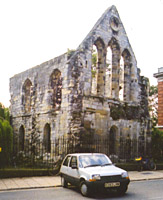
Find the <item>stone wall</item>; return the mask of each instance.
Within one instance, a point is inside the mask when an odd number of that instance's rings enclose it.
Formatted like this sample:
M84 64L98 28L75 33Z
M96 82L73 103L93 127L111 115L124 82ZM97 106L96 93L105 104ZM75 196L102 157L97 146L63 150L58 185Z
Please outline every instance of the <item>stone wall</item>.
M119 155L119 141L123 138L128 138L140 141L144 144L150 140L150 120L148 110L148 80L140 75L140 71L137 67L137 62L120 18L115 6L112 6L104 13L87 36L75 51L69 51L68 53L37 66L15 76L10 79L11 106L12 122L15 136L17 136L17 141L22 140L21 134L26 138L30 138L31 133L35 133L42 140L48 145L48 141L63 135L70 138L75 137L81 139L84 137L102 137L107 136L110 140L110 153ZM92 60L94 47L96 48L95 63ZM109 63L107 57L109 48L112 54ZM146 154L146 145L144 145L142 152ZM137 144L137 154L139 151L139 144ZM119 63L123 61L122 65Z

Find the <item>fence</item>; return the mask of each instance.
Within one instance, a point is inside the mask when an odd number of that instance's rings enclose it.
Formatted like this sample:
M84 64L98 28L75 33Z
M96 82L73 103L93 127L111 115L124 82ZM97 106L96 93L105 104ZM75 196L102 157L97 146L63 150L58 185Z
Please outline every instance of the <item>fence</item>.
M46 145L41 141L33 142L25 141L23 148L15 142L14 149L12 158L12 162L11 162L14 167L23 167L46 168L55 168L58 163L63 159L66 154L70 153L89 152L94 153L94 152L107 154L113 162L127 162L132 160L139 155L148 155L150 152L150 144L145 143L141 141L127 139L118 141L120 142L111 141L110 142L108 138L94 139L81 140L75 139L65 139L64 137L58 138Z

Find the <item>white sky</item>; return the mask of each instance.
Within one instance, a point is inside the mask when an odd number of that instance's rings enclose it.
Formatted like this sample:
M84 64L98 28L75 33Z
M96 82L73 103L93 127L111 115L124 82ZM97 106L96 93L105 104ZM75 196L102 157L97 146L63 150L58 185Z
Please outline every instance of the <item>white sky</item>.
M116 6L134 52L136 57L138 66L141 70L141 74L149 78L151 83L152 84L157 85L157 81L152 75L157 72L159 67L163 67L163 0L0 0L0 64L1 68L0 79L0 102L7 107L10 105L9 82L9 78L18 73L42 63L66 52L68 48L71 49L76 49L83 40L106 9L112 5Z

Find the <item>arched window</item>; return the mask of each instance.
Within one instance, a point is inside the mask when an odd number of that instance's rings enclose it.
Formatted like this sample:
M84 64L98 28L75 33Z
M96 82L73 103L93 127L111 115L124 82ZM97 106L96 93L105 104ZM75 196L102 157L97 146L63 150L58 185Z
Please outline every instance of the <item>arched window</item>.
M119 98L122 102L124 99L124 61L122 55L120 61L120 65L119 80Z
M24 111L26 112L30 112L31 110L31 90L32 84L30 80L28 79L27 79L24 84L23 86L23 90L22 103L24 107Z
M97 94L97 67L98 61L97 63L98 59L98 55L97 48L94 44L93 46L92 53L92 69L91 67L92 78L91 93L95 95Z
M21 127L19 129L19 151L24 151L24 147L25 133L24 127L22 124Z
M53 107L53 108L57 109L60 108L61 103L62 99L62 83L61 72L57 69L55 69L51 75L50 78L50 87L52 90L51 103Z
M44 128L43 141L43 145L45 149L45 152L50 153L51 151L51 129L49 124L47 123Z
M116 155L117 151L117 144L116 140L117 136L117 130L118 130L116 126L112 126L110 130L109 137L109 154L112 155L110 154Z
M126 101L130 101L131 97L131 57L130 52L126 49L125 49L122 54L124 65L124 100Z
M106 61L106 66L105 81L105 96L108 97L112 97L112 51L110 47L107 48Z
M112 84L111 82L112 86L112 98L114 98L118 99L119 97L119 74L120 68L119 64L120 58L120 47L116 39L113 37L110 41L108 45L111 48L112 52Z
M104 91L105 75L105 45L102 39L100 38L98 38L94 43L93 47L92 60L93 60L95 54L94 53L94 49L97 56L96 57L97 62L96 63L93 63L92 61L92 69L93 73L92 80L92 92L95 94L102 96L104 95ZM95 64L97 65L95 66L94 64ZM94 83L94 87L93 85Z

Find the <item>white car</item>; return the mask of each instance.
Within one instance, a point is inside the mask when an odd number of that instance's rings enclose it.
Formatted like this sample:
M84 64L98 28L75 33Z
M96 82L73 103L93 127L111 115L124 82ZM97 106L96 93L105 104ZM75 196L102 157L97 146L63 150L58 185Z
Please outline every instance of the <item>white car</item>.
M92 190L96 191L97 189L104 190L115 190L120 194L122 195L127 191L130 180L127 172L124 170L114 166L111 161L105 154L97 153L76 153L74 154L68 154L64 159L61 166L60 170L61 178L61 182L63 187L67 187L69 183L78 186L80 189L80 191L83 196L88 196Z

